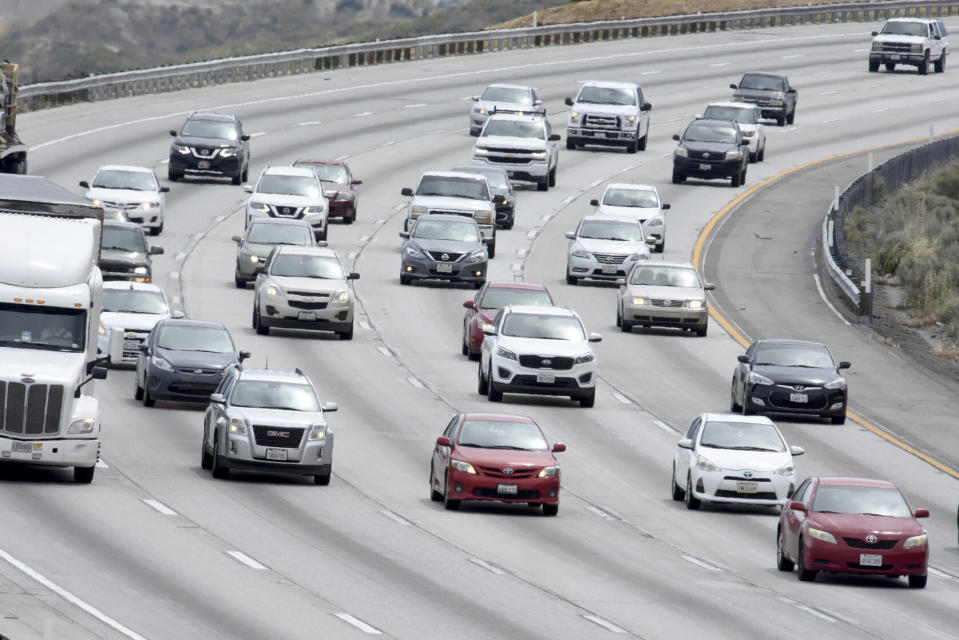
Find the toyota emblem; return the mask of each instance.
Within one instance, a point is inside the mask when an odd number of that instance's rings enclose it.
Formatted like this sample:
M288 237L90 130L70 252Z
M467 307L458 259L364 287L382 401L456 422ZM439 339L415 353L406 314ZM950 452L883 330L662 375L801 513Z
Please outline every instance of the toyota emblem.
M743 472L743 477L744 477L748 479L753 477L754 473L754 472L750 470L747 470Z
M865 537L865 541L870 544L875 544L878 540L877 536L871 534Z
M550 359L545 359L545 358L541 361L543 366L549 366L552 364L552 360Z
M441 256L441 260L444 261L449 261L450 257L449 254L445 253L444 252Z
M514 471L511 467L508 467L503 469L503 474L506 475L511 475L515 472Z
M708 153L703 153L703 158L706 159L710 157L710 154Z

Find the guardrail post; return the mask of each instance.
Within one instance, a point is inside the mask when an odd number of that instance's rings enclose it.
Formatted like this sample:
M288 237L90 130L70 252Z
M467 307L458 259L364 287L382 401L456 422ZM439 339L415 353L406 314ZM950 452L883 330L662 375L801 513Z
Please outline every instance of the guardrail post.
M860 284L859 322L863 324L867 324L871 322L873 303L871 275L871 258L865 258L864 280Z

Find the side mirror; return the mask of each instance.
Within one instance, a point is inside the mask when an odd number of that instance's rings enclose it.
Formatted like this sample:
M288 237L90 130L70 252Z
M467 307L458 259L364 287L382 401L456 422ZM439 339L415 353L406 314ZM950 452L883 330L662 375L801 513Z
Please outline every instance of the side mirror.
M324 412L334 412L338 411L338 407L337 403L333 402L325 402L322 408Z
M351 181L352 186L353 185L359 185L363 183L363 182L364 181L355 179Z
M798 94L798 90L794 88L790 88L787 92L787 93L792 94Z
M246 359L247 359L252 356L251 352L245 350L241 350L238 354L238 359L241 363Z
M714 283L704 283L703 288L705 290L715 290L716 287Z
M444 436L439 436L436 441L437 446L451 447L451 443L448 437Z
M149 255L160 255L164 254L164 251L163 247L155 246L150 246L148 252Z
M729 86L729 88L734 89L734 90L738 88L736 84L732 83Z
M916 518L926 518L930 516L929 510L927 509L917 509L914 514L915 519Z
M574 102L572 97L566 97L564 101L564 104L568 106L573 106Z
M240 136L240 140L243 141L249 141L250 139L250 135L248 134L243 134Z
M575 239L576 235L574 231L567 231L564 236L568 239Z
M667 203L662 203L660 207L662 211L663 210L667 210L671 209L671 204Z
M413 195L413 191L410 187L405 187L401 189L401 195L409 197Z
M652 104L648 102L646 102L642 105L641 110L649 113L652 109Z
M402 231L398 233L399 237L405 239L409 239L411 234L407 231Z
M625 286L626 282L627 281L623 278L620 278L616 279L615 283L621 287Z
M106 379L108 375L108 371L106 367L101 366L93 367L91 374L92 379L97 380L102 380Z
M677 446L680 448L691 450L693 449L693 443L691 439L687 438L684 438L678 441Z
M472 101L477 102L479 101L480 97L480 96L476 95L478 96L472 96L471 99Z
M556 453L565 452L567 447L564 443L555 443L552 448L552 452Z
M680 140L680 136L678 134L674 134L672 137L673 140L678 141Z
M591 199L589 202L590 206L597 207L600 205L599 200L597 199Z
M175 137L178 135L176 130L169 130L169 135Z
M874 37L879 35L877 31L874 31L870 33Z
M484 335L492 336L496 335L496 331L495 327L491 326L487 327L486 326L483 330Z
M145 341L144 343L140 343L138 346L138 350L143 353L146 354L150 353L149 352L149 346Z
M244 192L249 193L253 193L254 187L253 189L253 185L249 184L244 184L242 188Z
M561 140L561 135L559 134L551 134L549 137L549 141L557 141Z
M160 193L166 193L170 192L170 187L165 185L163 186L161 186L159 190Z
M475 305L473 300L468 300L464 302L463 303L462 307L469 309L473 309Z
M799 446L792 446L791 445L790 450L792 456L799 456L804 454L805 452L804 448Z
M235 235L233 236L232 237L232 242L233 240L236 244L240 244L243 242L243 238L241 236Z
M655 246L658 242L658 237L653 236L645 238L645 243L650 246Z
M737 361L741 363L748 364L749 362L748 356L744 354L741 354L737 356Z
M225 399L224 395L218 393L210 394L209 400L211 403L218 404L225 404Z
M597 333L590 333L589 336L588 341L591 342L597 343L602 341L602 337L601 334Z
M350 272L346 277L347 280L356 280L360 278L360 274L357 272Z
M703 118L703 114L696 114L694 117L694 119L701 119Z
M790 510L798 512L806 512L805 506L802 502L798 501L792 501L789 505Z
M85 181L81 181L78 183L80 187L88 189L90 188L90 186L88 182L84 180Z
M501 194L498 194L493 196L492 201L495 204L505 204L506 200L505 196Z
M840 369L847 369L851 367L851 363L848 361L840 361L837 368Z
M114 327L110 329L107 354L109 359L110 364L122 364L124 335L125 331L120 328ZM146 343L141 343L140 347L145 347Z
M184 312L179 310L176 310L171 313L171 318L176 319L180 319L185 318L185 314Z

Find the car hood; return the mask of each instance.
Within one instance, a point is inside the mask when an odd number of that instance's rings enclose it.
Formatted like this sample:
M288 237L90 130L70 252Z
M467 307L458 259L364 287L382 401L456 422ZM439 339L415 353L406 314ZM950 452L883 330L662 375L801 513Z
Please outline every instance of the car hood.
M727 470L751 470L759 472L772 472L791 461L792 457L790 451L778 452L770 452L724 449L715 449L707 447L698 447L697 453L708 459L721 468Z
M873 37L873 42L888 43L917 44L925 43L925 38L921 36L899 35L887 34L881 34Z
M190 146L196 146L220 148L229 148L240 147L239 143L235 141L225 140L221 138L210 138L190 136L179 136L174 139L174 144L178 144Z
M754 365L752 371L772 379L777 383L784 384L812 386L821 386L840 377L836 369L775 366L769 365Z
M731 143L717 142L691 141L683 140L682 143L688 151L698 154L703 153L714 153L718 155L723 155L728 151L737 149L736 145Z
M472 212L479 209L486 210L490 210L492 206L491 200L478 200L469 198L442 196L415 196L410 200L410 205L417 205L426 207L430 209L466 211Z
M480 242L465 242L449 240L439 240L414 238L409 241L410 244L424 251L456 253L470 253L481 250L484 245Z
M281 276L270 276L270 279L276 283L286 291L296 291L311 292L319 294L330 293L346 287L346 280L303 277Z
M89 200L95 200L119 203L139 203L148 201L153 202L159 202L162 195L154 191L146 191L127 189L112 189L95 187L88 190L85 194L85 198Z
M616 241L581 237L576 239L575 243L588 252L599 253L624 254L632 254L636 253L645 254L649 253L648 246L643 241Z
M145 254L138 252L131 252L113 249L101 249L100 265L122 265L145 266L149 262Z
M519 354L550 356L567 356L574 357L593 352L586 339L574 341L516 337L501 335L499 339L499 345L507 348Z
M733 98L742 98L746 100L763 98L766 99L783 99L785 94L781 91L771 90L738 89L733 93Z
M278 206L300 207L311 206L323 206L327 201L325 197L321 196L316 198L307 196L286 194L260 193L257 192L252 194L248 200Z
M284 410L231 406L231 413L235 413L244 418L250 424L297 428L307 428L314 423L327 424L321 412L306 412L290 410Z
M628 286L628 294L631 296L637 296L660 299L671 299L675 300L684 299L704 299L705 295L702 289L694 287L681 287L649 285L632 284Z
M237 357L234 352L216 353L193 351L186 351L172 350L158 347L155 352L177 368L198 369L220 369L231 363L237 362Z
M114 327L128 330L141 331L150 331L159 320L169 318L169 314L153 314L118 312L102 312L100 318L100 322L107 331Z
M501 148L526 150L535 151L544 151L547 145L543 139L535 138L528 138L504 136L483 136L476 142L475 146L490 149L497 149Z
M635 115L639 112L639 108L634 105L615 105L591 103L575 103L571 110L590 114L605 114L621 116L626 116Z
M638 220L642 222L661 214L661 209L657 207L642 207L618 206L602 204L595 209L595 214L608 215L622 218Z
M489 449L463 446L459 446L451 453L454 458L475 464L480 464L484 466L501 467L511 467L515 469L526 467L543 467L557 464L556 459L550 451L523 451L500 449Z
M66 385L70 392L83 376L86 357L85 353L80 353L0 347L0 380L19 381L26 375L33 377L38 383Z
M913 517L898 517L851 514L839 514L816 512L810 512L807 521L809 525L846 536L862 538L870 534L893 537L907 537L923 533L923 528Z

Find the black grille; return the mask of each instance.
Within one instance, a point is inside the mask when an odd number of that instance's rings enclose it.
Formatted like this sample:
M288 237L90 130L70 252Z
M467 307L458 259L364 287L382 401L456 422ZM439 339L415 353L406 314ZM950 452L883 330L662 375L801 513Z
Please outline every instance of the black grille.
M196 375L212 375L221 373L219 369L203 368L179 367L175 371L182 373L186 373Z
M882 52L887 53L910 53L912 46L910 43L883 42L882 45Z
M287 295L291 295L307 297L328 298L330 294L323 292L294 291L287 291Z
M64 385L28 384L19 382L0 382L0 430L10 433L31 436L36 436L59 432L64 396Z
M169 385L169 392L177 394L191 396L202 399L212 394L218 386L218 383L207 384L199 383L177 382Z
M514 468L511 474L504 473L505 467L490 467L480 466L479 468L483 475L499 478L510 479L524 479L529 478L538 473L539 468Z
M305 429L301 428L294 428L254 425L253 429L256 445L280 448L287 448L294 449L299 447L304 433Z
M847 537L843 537L844 540L848 546L861 549L890 550L895 547L898 541L897 539L883 539L871 544L862 539Z
M610 115L586 114L583 119L583 126L588 128L617 130L621 128L620 119L618 116Z
M132 274L137 266L129 265L119 265L106 263L108 264L100 264L101 268L105 276L109 274Z
M292 218L299 218L303 208L297 207L281 206L269 205L271 214L275 217Z
M534 150L518 148L489 148L488 151L492 153L515 154L521 154L526 155L530 154L534 152Z
M199 157L207 158L211 158L216 154L216 149L211 148L199 147L194 147L193 150L195 155Z
M321 302L311 302L295 300L288 300L288 305L293 308L311 310L319 310L326 309L328 305L327 301Z
M650 303L652 307L675 308L682 308L685 304L685 300L659 299L650 299Z
M458 260L462 257L462 253L447 252L437 251L429 251L428 253L435 261L444 262L454 262Z
M528 157L511 157L513 158L502 156L491 156L487 158L487 160L494 163L515 164L527 164L532 160Z
M523 367L532 368L541 368L557 370L568 370L572 368L573 364L573 358L567 357L530 355L519 355L519 362Z
M537 490L519 490L514 494L500 494L496 488L490 488L478 487L474 489L473 495L480 497L495 498L513 500L532 500L540 498L540 492Z
M773 407L790 410L801 410L816 411L825 409L828 401L826 394L819 388L807 388L802 391L797 391L789 387L778 386L769 394L769 402ZM794 402L790 400L790 393L803 393L807 395L808 402Z
M769 478L755 477L748 478L740 476L726 475L723 480L736 481L761 482L769 482Z
M775 492L767 492L741 493L734 490L721 489L716 491L715 496L723 498L756 499L754 500L767 500L772 501L777 499Z
M530 387L540 387L546 389L568 388L573 389L579 388L574 378L557 378L554 383L538 383L535 375L517 375L512 378L512 383Z

